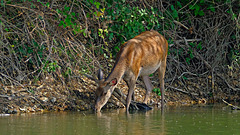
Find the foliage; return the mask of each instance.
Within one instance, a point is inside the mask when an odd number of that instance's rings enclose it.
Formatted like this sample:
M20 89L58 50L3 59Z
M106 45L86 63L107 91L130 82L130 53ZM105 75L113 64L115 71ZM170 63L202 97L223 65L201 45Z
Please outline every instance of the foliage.
M160 88L153 88L155 89L151 90L159 96L161 96L161 93Z
M124 2L125 1L108 1L107 3L106 14L104 19L103 20L107 22L110 22L108 28L109 33L106 34L107 37L109 42L115 43L114 50L113 49L114 56L119 50L119 46L124 42L132 38L137 35L141 32L152 29L156 27L160 27L160 25L158 22L158 16L156 11L153 7L149 9L144 9L137 7L133 7L129 4ZM117 38L117 43L116 41Z

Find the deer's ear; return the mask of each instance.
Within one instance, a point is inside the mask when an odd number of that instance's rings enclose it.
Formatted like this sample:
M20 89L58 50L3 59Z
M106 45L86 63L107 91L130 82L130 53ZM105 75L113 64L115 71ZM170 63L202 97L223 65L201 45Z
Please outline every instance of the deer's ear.
M117 79L115 78L113 79L109 82L110 87L111 86L113 86L117 84Z
M100 68L98 71L98 76L97 74L98 80L102 80L103 78L103 72Z

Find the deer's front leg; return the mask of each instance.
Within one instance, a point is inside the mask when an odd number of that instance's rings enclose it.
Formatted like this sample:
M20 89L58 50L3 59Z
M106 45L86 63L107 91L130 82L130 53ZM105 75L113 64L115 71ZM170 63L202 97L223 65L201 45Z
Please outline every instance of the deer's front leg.
M123 78L126 83L128 87L129 90L131 83L129 80L128 80L124 78ZM133 91L132 96L132 100L135 101L134 90Z
M129 110L129 106L131 102L132 96L134 92L135 85L136 81L136 79L132 78L128 80L127 83L129 88L128 93L128 95L126 101L126 107L128 113Z
M147 104L148 99L153 88L151 81L149 78L149 76L142 76L142 78L146 87L146 93L145 98L143 102L143 103Z

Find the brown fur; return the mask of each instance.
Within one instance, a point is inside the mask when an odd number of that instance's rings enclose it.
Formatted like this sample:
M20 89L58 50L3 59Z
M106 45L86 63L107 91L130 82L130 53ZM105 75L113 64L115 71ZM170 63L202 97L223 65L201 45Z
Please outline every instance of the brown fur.
M134 89L136 80L140 76L145 77L144 82L147 88L148 88L146 96L144 102L147 102L152 86L147 82L151 82L148 79L148 75L154 72L158 69L159 75L160 84L160 88L162 92L162 103L163 105L164 87L164 77L166 66L166 61L168 48L168 44L166 39L161 35L157 32L152 30L153 31L148 31L144 32L123 44L117 56L116 62L112 71L109 75L105 81L100 81L98 89L96 90L97 98L96 104L95 106L96 110L100 111L102 107L107 101L110 97L115 87L122 77L127 82L129 89L127 100L127 111L129 106ZM116 79L116 84L111 84L112 79Z

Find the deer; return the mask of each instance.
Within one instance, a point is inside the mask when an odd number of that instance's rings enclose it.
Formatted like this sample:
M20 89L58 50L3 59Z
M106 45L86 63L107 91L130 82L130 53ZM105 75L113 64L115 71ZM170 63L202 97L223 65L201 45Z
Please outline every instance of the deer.
M168 47L168 43L164 36L160 34L156 30L146 31L122 44L118 53L116 59L115 63L109 75L103 80L103 74L102 70L99 70L98 75L98 86L95 92L96 95L95 112L100 112L102 108L107 102L111 96L115 88L122 78L125 81L128 87L128 92L126 100L126 105L125 105L127 113L129 110L130 102L131 102L135 87L138 77L142 77L144 83L146 88L146 93L144 98L143 103L147 104L151 92L153 88L153 86L150 80L149 75L153 73L158 69L158 74L160 86L161 96L161 105L164 106L164 78L165 74L167 57Z

